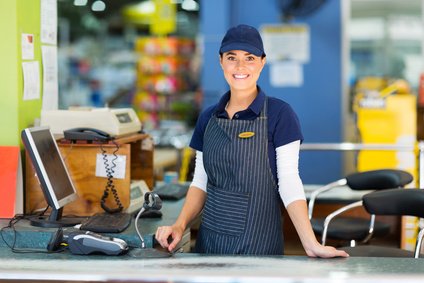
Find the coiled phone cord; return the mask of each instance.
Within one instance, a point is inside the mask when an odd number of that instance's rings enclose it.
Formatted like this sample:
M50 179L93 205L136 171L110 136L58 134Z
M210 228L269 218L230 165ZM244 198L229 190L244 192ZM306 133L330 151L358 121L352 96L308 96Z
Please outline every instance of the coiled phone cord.
M107 176L107 181L105 189L100 203L102 208L109 213L117 213L123 211L123 206L119 198L118 193L113 182L114 169L116 166L115 160L119 157L116 154L119 149L119 145L113 140L112 141L116 147L112 155L115 157L111 161L112 165L110 168L106 152L106 151L101 143L100 147L102 152L102 155ZM109 190L111 191L114 197L116 203L118 207L114 208L109 207L106 203L106 199L108 198L109 194Z

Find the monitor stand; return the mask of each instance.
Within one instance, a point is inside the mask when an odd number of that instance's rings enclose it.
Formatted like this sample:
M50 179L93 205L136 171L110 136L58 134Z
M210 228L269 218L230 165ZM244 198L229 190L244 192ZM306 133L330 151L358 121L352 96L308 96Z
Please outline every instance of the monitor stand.
M37 215L31 216L28 217L32 226L47 228L54 228L67 227L74 226L81 223L83 219L83 218L66 217L62 218L62 208L58 209L52 209L50 215L46 216L41 216Z
M168 252L152 248L135 248L129 251L129 256L139 258L167 258L172 256L172 254Z

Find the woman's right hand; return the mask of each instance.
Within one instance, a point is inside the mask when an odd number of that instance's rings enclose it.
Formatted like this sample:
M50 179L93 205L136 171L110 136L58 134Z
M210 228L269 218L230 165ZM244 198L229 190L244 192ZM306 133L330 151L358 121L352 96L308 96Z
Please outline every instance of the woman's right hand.
M156 232L155 237L159 244L170 252L174 251L177 245L181 240L185 230L189 225L201 212L205 203L206 197L206 192L199 188L193 186L189 188L184 205L175 223L171 226L162 226L158 227Z
M158 227L156 233L155 232L155 237L158 242L162 247L167 249L170 252L172 252L180 241L181 241L184 230L181 227L174 225L170 226L162 226Z

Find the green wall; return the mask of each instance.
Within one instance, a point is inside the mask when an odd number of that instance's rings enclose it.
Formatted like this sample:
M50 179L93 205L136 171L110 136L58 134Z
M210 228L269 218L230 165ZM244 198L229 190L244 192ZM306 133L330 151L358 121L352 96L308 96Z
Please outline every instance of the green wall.
M39 61L40 67L40 84L42 85L41 51L40 36L40 0L0 0L0 33L2 36L2 42L0 46L0 145L20 145L20 131L24 128L32 125L35 118L39 118L42 103L42 99L23 101L23 80L21 52L21 33L28 33L34 35L34 60Z

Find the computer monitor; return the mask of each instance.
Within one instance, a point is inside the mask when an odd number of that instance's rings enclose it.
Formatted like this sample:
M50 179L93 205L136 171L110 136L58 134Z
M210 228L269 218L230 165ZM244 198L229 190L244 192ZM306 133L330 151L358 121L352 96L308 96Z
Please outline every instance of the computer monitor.
M62 218L63 207L72 202L77 198L76 191L64 162L61 156L55 140L49 128L47 127L35 127L24 129L21 134L22 140L25 148L28 153L40 183L46 202L52 209L49 216L38 216L30 217L31 225L42 227L55 227L72 226L81 222L81 219L75 218Z

